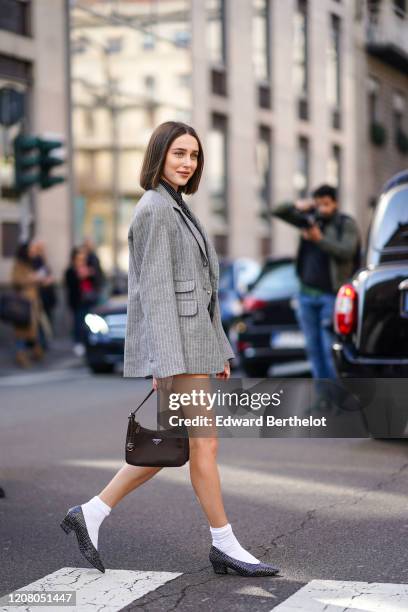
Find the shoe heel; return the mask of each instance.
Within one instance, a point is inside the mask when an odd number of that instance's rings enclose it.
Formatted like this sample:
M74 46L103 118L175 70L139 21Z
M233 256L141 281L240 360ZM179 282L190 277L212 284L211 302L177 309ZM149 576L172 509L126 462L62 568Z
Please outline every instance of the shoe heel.
M69 518L70 517L65 517L63 521L62 521L60 525L66 534L68 534L72 531L73 527Z
M213 562L212 560L212 563L213 569L216 574L227 574L228 572L227 567L224 563L220 562Z

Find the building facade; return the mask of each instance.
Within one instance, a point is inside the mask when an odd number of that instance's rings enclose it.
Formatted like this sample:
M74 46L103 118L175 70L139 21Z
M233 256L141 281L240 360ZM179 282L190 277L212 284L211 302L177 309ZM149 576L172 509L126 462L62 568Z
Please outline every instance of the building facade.
M358 105L357 112L360 118L358 124L357 141L366 154L358 156L357 165L358 174L361 178L359 185L359 199L363 210L374 206L383 185L393 174L408 168L408 3L403 0L379 0L364 4L360 17L357 35L361 78L365 91L357 97Z
M1 125L0 166L0 284L8 284L13 258L19 240L35 235L45 241L52 269L59 278L67 262L72 241L71 232L71 210L69 192L69 181L46 191L32 190L23 198L14 191L13 150L13 139L19 132L36 135L56 135L64 139L69 149L69 119L67 33L68 3L64 0L0 0L0 89L10 89L23 93L24 107L23 117L11 125ZM65 167L64 175L70 171Z
M77 4L72 11L72 108L74 143L75 209L75 241L80 242L84 236L91 235L95 241L104 266L108 270L128 270L127 232L134 206L142 194L138 179L144 150L151 133L158 124L169 119L190 122L192 117L192 101L191 82L192 66L190 49L191 33L188 0L172 0L168 2L123 2L119 3L83 2Z
M140 194L138 179L143 151L152 129L162 121L176 119L192 122L204 143L206 164L200 189L190 202L211 233L220 256L248 256L260 260L267 255L293 253L297 238L296 231L271 218L270 211L280 201L307 196L319 183L328 182L338 187L341 209L357 218L364 235L370 222L371 205L385 179L408 164L405 149L407 78L403 55L408 39L406 6L403 0L371 2L363 0L246 0L124 0L112 2L81 0L74 5L72 27L74 124L76 184L76 233L94 234L107 267L127 268L127 225ZM378 142L382 122L387 125L388 139L381 147ZM377 42L387 28L388 43ZM387 53L387 44L398 49Z

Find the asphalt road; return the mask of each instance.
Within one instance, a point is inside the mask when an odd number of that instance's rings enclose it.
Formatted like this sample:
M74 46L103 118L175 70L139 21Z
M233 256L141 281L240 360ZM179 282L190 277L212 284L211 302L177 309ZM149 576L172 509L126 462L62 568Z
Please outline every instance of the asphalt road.
M219 458L227 514L239 539L254 555L281 568L281 577L249 579L231 575L215 576L207 558L210 544L208 525L193 494L186 467L165 470L117 505L100 531L100 553L108 569L180 572L181 576L128 605L125 610L145 609L149 612L177 610L271 610L312 579L400 583L408 584L408 441L374 441L367 439L222 439ZM148 390L151 383L114 376L92 377L83 368L6 377L0 380L0 484L6 490L6 498L0 500L0 596L64 567L85 567L72 537L67 538L58 525L69 507L84 502L97 493L121 465L128 413ZM153 424L153 403L144 410L144 424Z

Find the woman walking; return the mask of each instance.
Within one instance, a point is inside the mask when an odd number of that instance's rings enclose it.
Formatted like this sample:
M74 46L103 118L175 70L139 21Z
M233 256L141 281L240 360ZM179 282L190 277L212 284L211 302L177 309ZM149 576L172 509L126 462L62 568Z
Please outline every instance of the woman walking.
M73 322L72 334L74 343L74 353L78 356L82 356L85 351L85 325L84 320L87 313L97 304L98 296L94 281L94 270L88 265L84 248L74 247L71 253L70 264L65 273L65 282L68 304L72 312Z
M30 304L30 322L27 326L21 327L15 327L16 357L17 364L24 368L28 368L32 365L31 360L37 361L42 360L44 356L44 352L40 342L40 322L42 314L42 309L39 291L43 281L42 275L34 270L32 259L34 255L33 245L32 241L19 244L16 254L11 274L11 284L18 295L26 299Z
M182 199L182 193L191 194L197 191L203 170L204 156L200 140L192 127L179 122L166 122L158 127L152 135L145 154L140 182L146 191L138 204L128 233L129 261L128 305L124 371L125 377L144 377L152 375L154 389L178 391L196 385L207 385L211 374L227 379L230 375L229 361L234 354L222 327L217 293L219 273L217 255L204 228ZM189 463L192 486L209 523L212 540L210 560L216 573L227 573L229 567L244 576L264 576L276 574L279 570L261 562L241 546L234 534L225 513L216 458L217 452L217 434L204 437L193 436L189 430L190 459ZM86 503L70 509L62 524L64 531L75 530L81 552L100 572L105 570L97 550L99 526L123 497L154 476L161 467L137 467L125 464L102 491ZM183 409L185 416L190 416L191 406Z

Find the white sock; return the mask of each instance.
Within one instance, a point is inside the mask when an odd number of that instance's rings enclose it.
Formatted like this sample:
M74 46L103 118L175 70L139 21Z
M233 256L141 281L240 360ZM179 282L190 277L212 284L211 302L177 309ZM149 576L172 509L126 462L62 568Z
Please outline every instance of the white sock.
M95 496L89 501L81 506L85 521L89 536L96 550L98 546L98 534L100 526L103 521L111 512L111 508L97 496Z
M260 561L247 551L240 545L233 532L230 523L220 528L214 528L210 527L212 538L212 545L232 558L245 562L255 564L260 563Z

